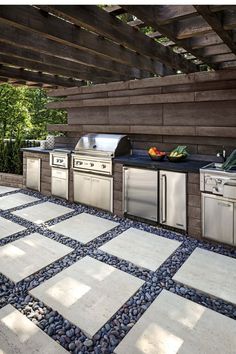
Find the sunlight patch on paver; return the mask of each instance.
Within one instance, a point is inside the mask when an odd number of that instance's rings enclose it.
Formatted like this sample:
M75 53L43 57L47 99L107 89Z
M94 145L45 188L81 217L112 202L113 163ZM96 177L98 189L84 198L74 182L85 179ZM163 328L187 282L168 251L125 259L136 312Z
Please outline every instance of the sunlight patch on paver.
M43 332L43 331L11 305L10 304L0 309L0 354L56 354L64 354L69 353L55 341Z
M172 240L153 234L140 230L134 228L130 228L115 238L103 245L100 249L119 258L124 259L135 264L135 265L149 269L155 271L177 248L182 244L176 240Z
M9 195L0 197L0 209L5 210L6 210L24 205L34 202L38 201L39 199L35 197L30 196L22 193L17 193Z
M99 217L85 213L81 213L81 214L74 216L69 219L52 226L50 229L63 235L69 237L78 241L85 244L91 241L97 237L119 225L118 223Z
M208 294L215 296L232 303L236 305L236 259L235 259L209 251L198 248L194 250L194 251L178 271L175 275L173 279Z
M88 336L92 337L143 284L143 281L102 262L96 260L88 256L85 257L74 264L30 291L31 294L42 301L53 309L59 312L62 316L76 325Z
M42 235L35 233L17 240L5 245L0 248L0 269L2 273L14 282L17 282L36 272L45 267L51 263L64 256L72 251L72 249Z
M0 239L1 239L8 236L12 235L21 231L25 230L26 228L2 217L0 217Z
M22 209L12 213L15 215L22 218L35 223L38 224L48 221L52 219L73 211L73 209L69 208L50 202L45 202L43 203Z
M234 354L236 346L236 321L179 296L164 290L160 294L121 342L114 351L117 354L199 354L212 354L221 353Z

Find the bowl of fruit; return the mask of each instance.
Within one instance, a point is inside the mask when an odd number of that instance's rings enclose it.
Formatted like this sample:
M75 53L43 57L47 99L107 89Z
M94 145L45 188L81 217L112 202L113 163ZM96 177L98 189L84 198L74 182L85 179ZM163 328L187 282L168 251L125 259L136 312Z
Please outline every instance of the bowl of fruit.
M188 156L187 147L185 146L178 146L178 147L171 151L170 154L167 155L168 160L172 162L176 162L183 161Z
M160 161L164 160L164 159L166 155L166 153L162 151L160 151L155 147L151 147L148 151L148 153L151 159L155 161Z

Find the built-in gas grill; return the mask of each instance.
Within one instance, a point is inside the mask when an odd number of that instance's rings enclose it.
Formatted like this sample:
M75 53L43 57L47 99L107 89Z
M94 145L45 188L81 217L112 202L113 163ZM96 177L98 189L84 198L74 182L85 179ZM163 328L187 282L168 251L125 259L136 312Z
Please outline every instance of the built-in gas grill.
M93 206L113 212L113 176L112 159L117 156L131 153L131 145L127 135L109 134L88 134L82 137L81 137L74 150L72 156L72 163L74 187L74 201Z

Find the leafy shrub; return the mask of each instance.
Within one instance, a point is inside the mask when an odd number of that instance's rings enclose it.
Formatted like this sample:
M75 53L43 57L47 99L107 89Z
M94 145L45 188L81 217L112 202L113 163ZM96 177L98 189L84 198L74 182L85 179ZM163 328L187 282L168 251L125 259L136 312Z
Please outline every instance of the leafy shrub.
M16 139L10 139L8 140L0 139L0 172L16 174L22 174L23 172L23 153L20 148L26 147L30 147L39 146L39 142L37 141L33 141L23 140L20 138Z

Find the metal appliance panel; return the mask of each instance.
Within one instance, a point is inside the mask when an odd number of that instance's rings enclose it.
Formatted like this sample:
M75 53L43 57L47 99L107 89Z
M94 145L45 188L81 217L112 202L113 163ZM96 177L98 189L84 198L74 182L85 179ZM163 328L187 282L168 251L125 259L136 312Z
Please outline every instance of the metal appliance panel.
M54 151L50 153L50 166L53 167L58 167L67 169L69 166L69 153L61 151Z
M51 191L52 195L56 196L61 198L68 199L69 189L69 171L68 169L64 169L52 167L51 172Z
M73 175L74 187L74 201L84 204L92 206L112 212L113 210L113 178L111 177L99 176L95 176L90 174L74 171Z
M236 201L236 181L232 182L234 181L228 181L230 182L226 182L223 187L223 197L228 198L235 199Z
M219 241L230 244L233 244L234 236L234 203L229 201L228 200L218 196L202 193L202 231L203 237Z
M103 174L108 175L112 175L112 162L111 158L100 157L100 158L92 156L86 156L78 154L73 154L72 157L72 168L75 170L84 171Z
M81 137L77 144L75 148L75 152L86 154L97 154L101 153L105 156L118 156L118 155L130 153L131 145L127 135L111 134L97 134L91 133Z
M100 177L92 177L91 190L91 206L92 204L95 208L96 207L113 212L113 197L112 199L113 191L113 178L102 177L98 176Z
M160 197L159 201L160 205L159 209L160 211L160 223L173 227L181 229L186 230L187 226L187 217L186 206L187 202L186 193L186 174L184 173L168 171L161 170L159 175L160 193Z
M41 178L40 180L41 164L41 159L35 158L27 158L26 161L26 187L37 191L40 191L40 184Z
M124 167L123 170L123 189L124 211L128 214L150 220L154 221L158 220L158 171L149 170L145 169Z

